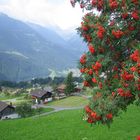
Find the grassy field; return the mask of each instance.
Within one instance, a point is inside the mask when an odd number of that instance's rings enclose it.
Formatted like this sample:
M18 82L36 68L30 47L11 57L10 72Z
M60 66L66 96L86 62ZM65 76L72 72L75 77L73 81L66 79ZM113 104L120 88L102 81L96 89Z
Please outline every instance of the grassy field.
M30 118L14 120L0 121L0 139L3 140L136 140L136 136L140 134L140 108L134 106L130 106L127 112L122 114L121 117L115 118L115 120L110 129L109 130L106 126L100 125L93 125L91 128L90 124L89 124L82 120L83 111L81 110L71 110L58 112L47 116L35 118Z
M10 99L16 98L14 97L8 96L4 96L0 95L0 101Z
M28 102L28 103L32 103L32 99L25 99L24 96L21 96L17 97L19 96L15 97L6 96L4 97L0 97L0 101L1 101L5 102L9 104L11 101L13 105L17 105L21 103Z
M46 105L61 107L75 107L84 106L88 104L88 100L86 98L77 96L70 96L72 97L67 97L67 98L55 101L49 103Z
M17 98L15 102L11 102L14 104L12 105L18 105L22 103L31 103L32 105L32 100L30 99L20 99L19 101Z

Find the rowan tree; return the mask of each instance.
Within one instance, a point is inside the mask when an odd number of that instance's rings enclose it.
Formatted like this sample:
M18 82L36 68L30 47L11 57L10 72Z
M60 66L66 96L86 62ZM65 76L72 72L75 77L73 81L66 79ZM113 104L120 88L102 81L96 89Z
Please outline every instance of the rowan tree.
M85 53L81 56L79 64L80 66L80 70L84 79L83 83L85 87L89 87L91 88L98 87L96 91L93 91L93 96L89 104L85 108L88 123L100 123L109 125L113 120L114 116L117 116L120 110L126 110L127 106L135 102L140 105L140 41L140 0L71 0L72 7L77 3L79 3L81 8L86 11L87 11L85 15L82 19L81 26L77 30L80 35L87 44L88 48L88 52Z

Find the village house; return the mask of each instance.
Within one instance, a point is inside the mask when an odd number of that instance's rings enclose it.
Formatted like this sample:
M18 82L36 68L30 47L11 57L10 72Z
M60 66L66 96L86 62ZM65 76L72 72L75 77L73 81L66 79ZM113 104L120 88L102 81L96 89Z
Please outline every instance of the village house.
M52 101L52 92L44 90L45 89L37 89L30 92L30 93L32 97L32 99L35 99L35 102L39 104L40 103L46 103Z
M57 92L62 93L66 92L65 91L66 85L64 84L62 84L57 87Z
M75 82L76 87L75 88L75 92L80 93L82 91L83 85L77 82Z
M66 85L64 84L62 84L58 86L56 90L56 95L55 99L61 99L66 97L65 92Z
M48 92L51 92L53 95L54 91L53 88L51 86L47 86L42 89Z
M8 116L10 116L10 115L15 113L15 109L12 105L8 105L7 103L0 101L0 119L8 118L12 118Z

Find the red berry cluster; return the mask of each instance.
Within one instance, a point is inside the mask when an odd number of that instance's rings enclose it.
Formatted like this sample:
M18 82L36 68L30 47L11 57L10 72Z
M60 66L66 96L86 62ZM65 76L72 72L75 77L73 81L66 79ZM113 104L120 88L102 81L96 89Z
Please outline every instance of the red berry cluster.
M117 0L109 0L109 5L111 9L115 9L118 8L118 4Z
M118 39L122 37L124 33L122 31L118 30L116 31L112 30L112 35L116 38Z
M98 29L97 34L98 38L103 39L105 31L104 27L100 26L98 26Z
M98 113L94 111L88 106L87 107L86 105L85 110L87 114L87 122L90 123L95 123L100 122L104 123L103 117L104 118L106 118L106 121L112 121L113 117L113 114L111 113L104 114L104 116L99 115Z
M91 54L94 54L95 52L95 51L94 47L91 43L88 47Z
M81 64L85 64L86 62L86 55L85 54L81 56L80 61Z

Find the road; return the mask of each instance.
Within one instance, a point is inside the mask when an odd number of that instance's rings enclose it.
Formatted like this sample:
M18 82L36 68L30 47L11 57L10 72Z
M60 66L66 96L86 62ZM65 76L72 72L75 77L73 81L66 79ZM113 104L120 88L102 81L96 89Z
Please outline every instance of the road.
M33 118L34 118L47 115L57 112L64 110L70 110L83 109L84 107L85 106L77 107L62 107L52 106L40 105L36 105L32 107L38 107L49 108L53 108L54 110L49 112L43 113L42 114L33 116Z

